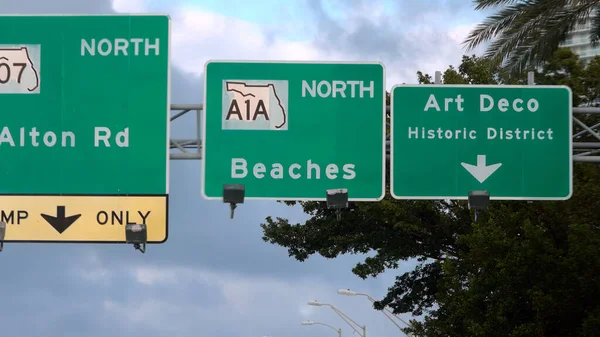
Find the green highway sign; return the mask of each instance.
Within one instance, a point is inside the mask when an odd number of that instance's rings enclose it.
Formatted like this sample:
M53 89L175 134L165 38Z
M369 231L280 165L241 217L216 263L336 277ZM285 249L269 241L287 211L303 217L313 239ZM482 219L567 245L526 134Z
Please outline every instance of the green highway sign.
M566 200L572 196L572 96L570 88L565 86L457 85L398 85L393 87L391 97L390 183L392 196L397 199L467 199L470 190L488 190L491 199L502 200Z
M349 200L359 201L382 200L385 189L385 79L383 64L378 63L348 63L265 61L208 61L205 66L205 116L203 120L202 187L203 196L208 199L222 199L224 184L244 184L247 199L308 200L325 200L327 189L347 188Z
M149 243L166 241L166 213L168 189L168 157L169 85L170 79L169 52L170 18L164 15L2 15L0 21L0 104L2 118L0 124L0 156L2 163L0 170L0 200L8 200L27 215L27 223L34 227L46 222L57 229L43 235L33 227L14 231L9 220L7 232L8 241L61 241L124 242L124 224L137 218L156 227L149 228ZM143 199L153 205L159 205L159 209L146 209L145 202L127 199L135 196L156 197L159 201ZM121 225L123 230L108 232L98 229L107 227ZM74 222L80 236L69 234L68 226ZM1 216L14 211L2 208L7 202L1 201ZM161 213L161 222L153 217L153 213ZM38 201L35 211L27 208ZM64 199L68 195L82 198Z

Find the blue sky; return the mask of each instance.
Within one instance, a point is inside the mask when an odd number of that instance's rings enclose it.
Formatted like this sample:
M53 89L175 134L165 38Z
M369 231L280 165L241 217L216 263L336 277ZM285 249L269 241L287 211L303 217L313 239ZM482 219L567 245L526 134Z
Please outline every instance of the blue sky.
M366 325L370 336L398 335L398 331L381 313L372 310L367 299L337 295L337 288L348 288L378 297L383 296L396 275L412 268L414 264L408 261L397 271L390 271L374 279L361 280L349 271L362 257L349 255L331 261L315 256L302 263L289 258L284 248L264 243L259 225L266 216L283 216L299 223L305 218L301 211L272 202L247 202L239 207L233 220L228 219L228 206L219 202L202 200L200 192L200 161L170 161L170 234L166 244L149 246L147 254L141 254L124 245L36 244L7 244L0 257L3 292L0 319L3 336L92 337L144 336L149 337L167 336L272 337L331 336L333 332L322 326L300 326L302 320L320 321L342 328L345 336L352 332L329 308L310 307L305 303L310 299L334 304L358 322ZM483 14L473 14L470 1L433 0L377 1L346 0L316 1L311 0L250 2L239 0L222 1L110 0L22 0L0 2L1 13L61 13L168 12L173 20L171 103L202 103L202 70L207 59L376 60L386 63L388 88L397 83L415 83L417 69L432 73L459 62L462 52L459 42ZM171 126L172 138L186 138L194 133L189 120L179 120Z

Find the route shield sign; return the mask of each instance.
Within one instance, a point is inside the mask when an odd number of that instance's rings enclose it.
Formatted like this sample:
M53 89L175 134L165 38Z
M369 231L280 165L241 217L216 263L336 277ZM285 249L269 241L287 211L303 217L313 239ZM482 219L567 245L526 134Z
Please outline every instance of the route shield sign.
M346 188L350 200L360 201L379 200L384 196L385 180L385 78L383 65L379 63L337 63L226 61L209 61L205 66L205 117L203 121L202 193L206 199L222 199L223 184L244 184L247 199L308 200L325 200L327 189Z
M399 85L392 88L391 105L391 193L395 199L467 199L470 190L488 190L491 199L504 200L568 200L572 193L572 92L567 86L415 85Z
M5 241L96 242L125 242L125 225L129 223L146 223L148 230L148 243L160 243L167 239L168 178L169 62L169 42L170 20L167 15L63 15L31 16L9 15L0 18L0 158L0 220L7 223Z

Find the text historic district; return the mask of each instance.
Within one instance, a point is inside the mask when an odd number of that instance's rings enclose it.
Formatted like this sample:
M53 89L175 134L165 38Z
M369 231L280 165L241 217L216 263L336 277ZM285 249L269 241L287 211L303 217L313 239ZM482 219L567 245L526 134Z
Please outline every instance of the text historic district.
M553 140L553 130L550 128L546 129L526 128L518 128L511 129L489 127L483 131L487 140ZM460 129L451 129L416 127L408 127L407 133L408 139L433 139L476 140L478 135L477 130L464 128Z

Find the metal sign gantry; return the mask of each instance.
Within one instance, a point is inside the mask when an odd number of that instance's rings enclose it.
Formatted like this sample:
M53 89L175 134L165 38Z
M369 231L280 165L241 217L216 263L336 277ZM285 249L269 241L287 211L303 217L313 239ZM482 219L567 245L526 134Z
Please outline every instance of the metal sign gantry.
M171 124L182 117L186 118L193 117L195 120L195 136L187 138L170 138L170 160L198 160L202 159L201 153L202 147L201 121L203 108L203 104L171 104ZM600 123L589 126L582 122L580 117L590 114L600 114L600 108L573 108L573 123L577 125L579 130L573 134L573 162L587 162L600 163ZM598 141L587 141L583 138L590 134ZM387 158L389 161L389 134L386 143ZM390 107L388 105L387 109L388 115Z

